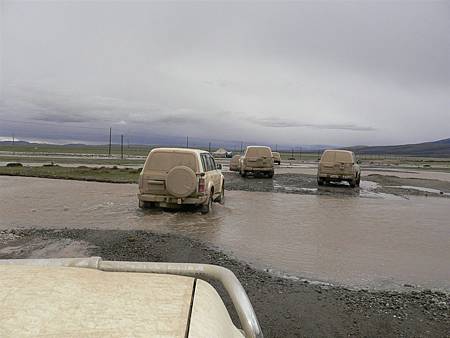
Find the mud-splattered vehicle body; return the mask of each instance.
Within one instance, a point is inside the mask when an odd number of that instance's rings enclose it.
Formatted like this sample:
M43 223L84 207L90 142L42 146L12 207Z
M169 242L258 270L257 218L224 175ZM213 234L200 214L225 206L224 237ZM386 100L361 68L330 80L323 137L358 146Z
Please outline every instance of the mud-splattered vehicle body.
M240 172L241 176L245 177L249 174L260 175L265 175L271 178L274 174L274 168L271 148L264 146L248 146L244 155L240 159Z
M274 163L278 164L279 166L281 163L281 156L279 152L272 152L273 159Z
M221 172L221 165L216 164L215 160L209 152L195 149L171 148L157 148L152 150L149 154L139 177L139 192L138 196L140 208L146 208L151 206L168 207L174 207L187 204L201 206L202 212L207 213L211 209L213 201L220 202L224 202L224 178Z
M321 157L318 168L317 181L319 185L333 181L334 182L347 181L351 187L359 186L360 182L361 172L360 166L358 165L354 152L343 150L326 150Z
M242 286L232 272L222 267L203 264L104 261L99 257L83 258L0 260L0 296L1 302L0 337L124 337L229 337L233 338L262 337L262 332L250 302ZM233 323L227 309L218 293L204 278L222 283L230 298L240 319L242 330L237 328Z
M230 163L229 167L230 171L239 171L240 167L240 161L241 155L234 155L230 161Z

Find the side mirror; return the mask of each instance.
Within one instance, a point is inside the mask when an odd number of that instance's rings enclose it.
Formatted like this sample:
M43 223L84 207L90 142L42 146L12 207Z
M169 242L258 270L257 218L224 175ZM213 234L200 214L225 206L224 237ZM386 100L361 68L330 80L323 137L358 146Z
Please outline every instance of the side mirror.
M216 169L220 169L221 171L222 167L222 164L216 164Z

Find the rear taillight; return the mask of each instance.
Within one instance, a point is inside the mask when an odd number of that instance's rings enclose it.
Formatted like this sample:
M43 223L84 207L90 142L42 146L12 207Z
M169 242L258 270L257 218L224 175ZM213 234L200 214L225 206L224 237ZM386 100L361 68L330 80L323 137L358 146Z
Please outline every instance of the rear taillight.
M203 193L205 192L205 183L206 183L204 178L199 178L198 188L198 192Z

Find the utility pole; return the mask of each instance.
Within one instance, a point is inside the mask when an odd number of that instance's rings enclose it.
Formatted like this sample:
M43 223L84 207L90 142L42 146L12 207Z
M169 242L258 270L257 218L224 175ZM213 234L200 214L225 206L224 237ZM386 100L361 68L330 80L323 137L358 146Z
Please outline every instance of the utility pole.
M109 131L109 146L108 155L110 158L111 154L111 150L112 134L112 129L110 126Z
M13 154L14 156L15 152L14 146L15 140L15 136L13 132L12 136L12 140Z
M299 150L299 159L301 160L302 153L302 149L300 145Z
M189 148L189 138L187 135L186 140L186 148Z
M242 155L243 149L243 143L241 140L240 152Z
M210 154L211 152L211 142L209 142L208 150Z
M121 136L121 159L123 159L123 133Z

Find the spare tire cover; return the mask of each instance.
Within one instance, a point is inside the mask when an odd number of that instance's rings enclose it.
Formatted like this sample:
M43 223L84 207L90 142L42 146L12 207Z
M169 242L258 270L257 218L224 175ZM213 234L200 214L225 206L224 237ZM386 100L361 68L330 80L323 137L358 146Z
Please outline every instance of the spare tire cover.
M171 169L168 174L166 180L166 188L168 192L172 195L176 197L186 197L190 195L195 192L197 183L196 176L193 170L186 166L178 166Z

